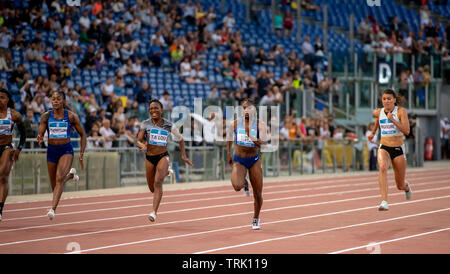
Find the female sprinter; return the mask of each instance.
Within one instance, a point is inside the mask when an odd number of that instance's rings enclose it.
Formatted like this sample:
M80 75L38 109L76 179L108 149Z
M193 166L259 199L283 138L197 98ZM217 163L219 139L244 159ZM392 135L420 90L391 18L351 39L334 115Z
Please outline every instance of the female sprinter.
M243 187L246 192L248 191L248 183L245 178L248 170L249 174L249 178L253 189L254 201L254 214L252 222L252 229L256 230L260 229L259 215L263 201L262 195L263 181L263 175L258 148L265 143L261 140L266 140L266 125L256 118L256 109L248 100L244 100L242 104L244 111L244 119L239 119L232 122L231 130L235 133L235 153L233 159L231 156L231 148L233 141L228 141L227 145L228 161L232 167L231 182L235 190L240 191ZM264 138L259 138L260 134Z
M148 217L151 222L155 222L158 209L162 198L163 192L162 186L164 178L169 174L169 155L167 151L167 143L170 131L178 139L183 160L192 167L192 163L186 158L185 153L184 141L181 135L177 129L172 127L172 123L162 118L163 106L159 100L154 99L149 102L149 109L150 119L143 121L136 142L137 146L142 152L146 152L146 175L147 183L151 192L154 193L153 198L153 210Z
M37 138L38 144L42 143L45 131L48 131L47 164L49 176L53 193L52 207L48 212L47 216L51 220L54 218L56 209L59 202L66 182L71 179L76 182L80 179L74 168L71 168L73 161L74 154L72 145L70 139L72 126L78 132L81 138L80 152L79 161L83 170L83 156L86 145L86 135L77 115L66 108L65 101L65 93L60 91L52 92L51 100L53 109L46 112L42 115Z
M391 163L394 170L395 179L398 190L405 190L407 200L411 199L412 191L409 183L405 181L406 161L406 156L404 153L403 135L408 135L410 130L409 122L407 112L404 108L397 106L399 102L395 91L391 89L385 89L382 94L382 100L383 108L375 110L373 114L377 119L371 134L368 137L369 141L372 140L379 126L381 131L381 136L380 145L377 158L379 167L379 175L378 179L379 183L382 201L379 207L380 211L388 210L387 193L388 195L387 171Z
M25 128L23 124L21 115L15 111L15 104L10 93L5 89L1 88L0 91L0 200L0 222L2 219L2 212L8 193L8 179L10 171L14 163L18 160L20 152L26 140ZM20 134L20 140L17 149L14 149L12 142L12 135L14 124L16 124Z

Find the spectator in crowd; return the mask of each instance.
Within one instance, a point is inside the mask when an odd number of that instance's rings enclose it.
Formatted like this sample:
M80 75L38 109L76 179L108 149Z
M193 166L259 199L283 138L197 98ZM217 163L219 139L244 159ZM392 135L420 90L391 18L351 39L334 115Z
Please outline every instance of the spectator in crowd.
M162 102L163 107L163 111L171 111L173 107L173 104L170 95L168 91L164 91L161 98L160 99L161 104Z
M99 132L104 139L105 140L104 144L104 148L112 148L113 144L113 141L117 139L116 133L111 129L110 125L110 120L108 119L104 119L102 123L102 127L100 128Z
M337 126L334 132L333 137L335 139L339 140L344 138L344 135L343 130L341 126Z
M97 122L93 124L88 138L87 147L89 149L99 148L103 148L104 145L106 140L105 139L104 137L100 135L99 130L99 126Z
M34 138L37 134L37 128L38 120L36 119L35 118L33 110L30 108L28 108L26 112L26 117L23 122L24 124L26 135L27 138ZM29 142L28 144L27 142L28 146L27 149L29 146Z
M265 94L266 94L268 89L270 89L270 79L268 78L266 70L262 69L257 75L256 84L257 95L260 100Z
M0 47L3 48L8 49L11 41L14 39L12 33L13 32L9 32L8 34L8 30L6 26L4 26L2 27L2 31L0 34Z
M377 136L376 134L372 140L368 140L367 144L369 153L369 170L372 171L376 171L377 169L377 153L378 145L377 140ZM364 136L368 137L370 135L371 135L374 125L372 121L368 126Z
M24 77L26 72L25 70L25 66L22 64L18 64L16 69L11 72L11 76L9 80L12 84L13 83L17 84L18 88L20 88L23 86L24 82Z
M305 63L311 66L314 66L314 49L310 42L310 38L309 36L305 36L305 40L302 45L302 51L304 58Z
M42 62L44 61L43 56L43 51L41 47L35 43L31 43L30 47L29 47L25 53L25 58L27 61L34 62Z
M366 17L359 25L357 31L358 35L360 36L361 40L366 41L364 40L370 39L370 35L372 31L372 28L370 24L370 20L369 17Z
M286 10L285 14L283 18L283 23L284 33L285 37L290 37L292 29L293 29L294 25L294 17L289 10Z
M281 39L283 34L282 35L283 27L283 16L281 12L282 11L277 10L274 16L274 26L278 39Z
M415 72L413 77L414 79L414 87L416 102L416 106L422 106L423 108L425 101L425 92L426 80L424 72L423 67L418 67L417 71Z
M101 86L101 90L103 99L103 102L105 102L109 99L115 95L114 92L115 87L114 86L114 82L113 84L111 77L107 78L105 83Z
M41 95L39 96L34 97L31 103L31 108L33 111L35 115L40 115L45 112L45 108L43 102L43 96Z
M186 79L185 79L187 83L209 83L209 81L204 72L202 70L201 72L200 65L198 64L196 64L194 69L190 71L190 73Z
M157 39L155 39L150 47L149 56L150 61L152 62L154 66L159 67L161 66L161 64L164 52L163 48L161 45L160 41Z
M213 86L211 89L211 93L210 91L207 95L208 103L208 105L217 105L218 103L219 98L219 94L217 86Z
M223 18L223 22L224 26L225 26L231 31L233 31L235 23L235 18L234 20L233 15L231 11L228 11L227 15Z

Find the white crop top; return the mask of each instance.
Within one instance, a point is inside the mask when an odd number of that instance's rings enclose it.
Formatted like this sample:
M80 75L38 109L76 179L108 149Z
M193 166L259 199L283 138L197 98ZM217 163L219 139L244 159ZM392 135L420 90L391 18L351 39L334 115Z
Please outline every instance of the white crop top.
M381 133L381 137L388 137L403 136L403 133L395 126L393 122L388 119L384 109L383 107L380 112L379 120L379 124ZM398 117L398 106L395 106L394 110L392 112L395 121L400 122L399 118Z

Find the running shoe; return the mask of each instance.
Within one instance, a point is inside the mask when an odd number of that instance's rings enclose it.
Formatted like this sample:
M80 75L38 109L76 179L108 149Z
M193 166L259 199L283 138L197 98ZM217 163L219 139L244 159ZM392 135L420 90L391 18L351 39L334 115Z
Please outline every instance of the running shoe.
M156 214L157 213L153 212L149 214L148 218L151 222L155 222L156 218Z
M412 196L412 191L411 187L409 183L407 183L409 190L410 191L405 191L405 195L407 200L410 200Z
M79 176L78 176L75 168L71 168L69 174L73 174L73 180L76 182L80 181L79 180Z
M387 201L383 200L380 205L378 209L380 211L387 211L389 208Z
M248 181L245 179L243 180L245 180L244 187L244 192L245 196L249 197L250 196L249 185Z
M2 219L2 214L0 212L0 222Z
M55 217L55 213L53 209L50 209L47 214L48 218L51 220Z
M260 223L259 218L253 218L252 225L252 229L255 230L259 230L260 228Z

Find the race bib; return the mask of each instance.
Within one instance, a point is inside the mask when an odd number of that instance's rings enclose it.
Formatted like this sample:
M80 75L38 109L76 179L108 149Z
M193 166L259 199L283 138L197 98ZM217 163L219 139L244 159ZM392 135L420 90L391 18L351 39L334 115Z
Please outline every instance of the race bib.
M255 145L247 135L245 129L238 129L237 132L237 144L243 146L251 147L255 147ZM256 130L254 129L250 129L250 134L253 138L256 134Z
M151 145L161 146L165 146L167 145L167 141L169 134L170 133L166 130L153 128L150 130L148 143Z
M11 127L12 123L11 120L7 119L0 119L0 135L11 135Z
M396 134L397 133L397 129L395 125L388 119L382 119L381 118L380 123L381 134L384 135Z
M68 123L66 122L49 122L49 138L55 139L62 138L68 138L67 133Z

